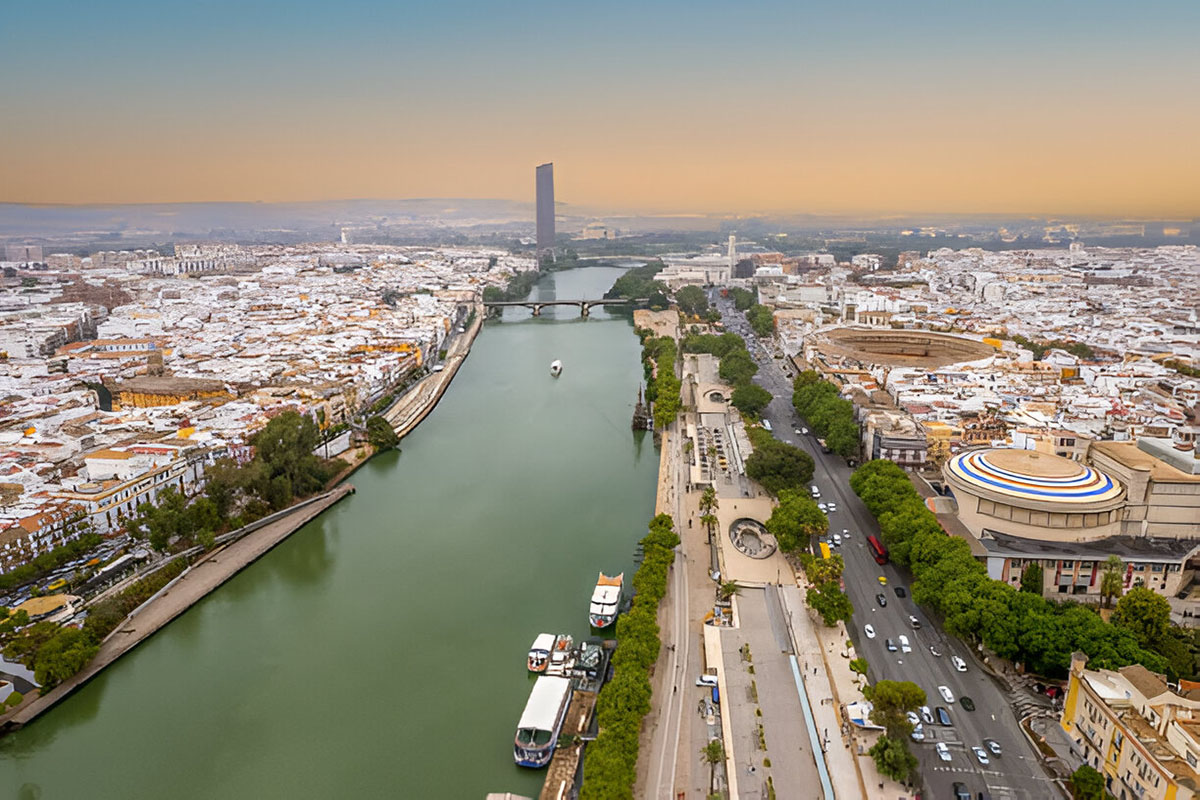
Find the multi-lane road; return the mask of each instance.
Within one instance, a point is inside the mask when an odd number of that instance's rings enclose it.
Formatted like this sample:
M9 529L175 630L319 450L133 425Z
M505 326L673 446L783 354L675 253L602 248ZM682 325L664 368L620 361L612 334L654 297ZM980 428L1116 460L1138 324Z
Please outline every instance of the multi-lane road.
M964 643L948 635L912 601L907 574L891 564L878 565L866 545L867 535L880 535L875 520L849 486L851 470L839 456L822 454L813 436L795 433L805 425L791 405L792 385L789 363L754 337L743 317L727 299L715 298L727 327L743 336L759 367L755 382L772 393L773 400L763 414L778 438L805 449L815 462L813 483L820 489L822 502L835 501L838 510L829 514L830 533L850 532L839 549L846 563L844 582L855 609L850 629L858 655L868 659L870 680L908 680L924 688L930 708L945 707L952 725L924 724L925 742L910 744L919 761L927 797L950 798L954 782L962 783L974 798L986 791L992 799L1057 797L1059 791L1047 778L1031 745L1021 731L1007 692L987 674ZM999 742L1003 754L999 757L989 754L990 763L983 766L969 748L982 745L985 737ZM888 652L886 638L897 642L901 634L908 637L912 652ZM935 742L947 742L952 760L942 761L935 751ZM966 672L958 672L950 660L956 654L967 664ZM937 687L946 685L954 696L954 703L945 702ZM970 697L976 710L964 710L961 697ZM875 629L875 638L868 638L863 631L868 623ZM909 614L921 621L920 630L910 626ZM875 598L882 593L887 607L881 607ZM942 654L936 657L930 650L931 644Z

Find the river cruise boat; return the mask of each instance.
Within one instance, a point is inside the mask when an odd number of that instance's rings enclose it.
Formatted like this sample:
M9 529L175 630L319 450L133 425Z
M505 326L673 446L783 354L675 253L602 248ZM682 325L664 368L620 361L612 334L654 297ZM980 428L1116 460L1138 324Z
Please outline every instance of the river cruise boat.
M614 623L618 614L623 584L623 573L611 578L600 572L591 600L589 615L589 620L592 627L597 628L606 628Z
M537 636L528 653L527 660L527 666L529 671L537 673L545 672L550 662L552 652L557 638L553 634L542 633Z
M561 360L556 359L551 363L550 368L550 372L553 377L557 377L561 374L563 367Z
M514 743L514 759L517 765L532 768L542 768L548 765L553 755L570 702L572 692L570 679L562 677L538 676L519 721Z

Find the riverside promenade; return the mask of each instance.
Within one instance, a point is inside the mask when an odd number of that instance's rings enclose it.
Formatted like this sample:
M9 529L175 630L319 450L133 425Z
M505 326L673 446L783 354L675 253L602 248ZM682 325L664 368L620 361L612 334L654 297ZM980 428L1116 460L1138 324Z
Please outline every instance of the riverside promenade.
M293 508L291 512L203 556L159 593L133 612L103 641L97 654L82 671L44 695L24 704L6 717L0 717L0 735L22 727L55 705L111 664L176 618L197 602L355 489L350 483L343 485Z

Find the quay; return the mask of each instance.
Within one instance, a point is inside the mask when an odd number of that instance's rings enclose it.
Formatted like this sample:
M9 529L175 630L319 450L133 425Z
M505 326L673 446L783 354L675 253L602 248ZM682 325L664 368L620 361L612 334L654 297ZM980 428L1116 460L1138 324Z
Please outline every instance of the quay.
M584 744L580 739L586 735L590 727L597 696L596 692L574 690L567 718L564 723L560 737L577 738L571 745L557 748L547 769L547 776L538 800L558 800L573 796L573 790L578 772Z
M152 599L131 613L101 644L99 651L82 671L45 694L19 707L0 723L0 736L22 727L61 701L131 650L164 627L210 593L330 507L354 491L351 484L343 484L334 489L296 505L268 524L208 553L193 564Z

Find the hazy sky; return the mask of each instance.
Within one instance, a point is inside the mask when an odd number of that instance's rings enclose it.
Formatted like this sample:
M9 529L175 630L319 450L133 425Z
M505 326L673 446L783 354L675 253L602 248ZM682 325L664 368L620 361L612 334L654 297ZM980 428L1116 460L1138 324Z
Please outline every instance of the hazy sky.
M436 197L532 198L535 164L554 160L559 200L617 210L716 211L933 211L1200 215L1200 4L1199 0L952 0L784 2L474 2L164 0L7 0L0 18L0 200L54 203Z

